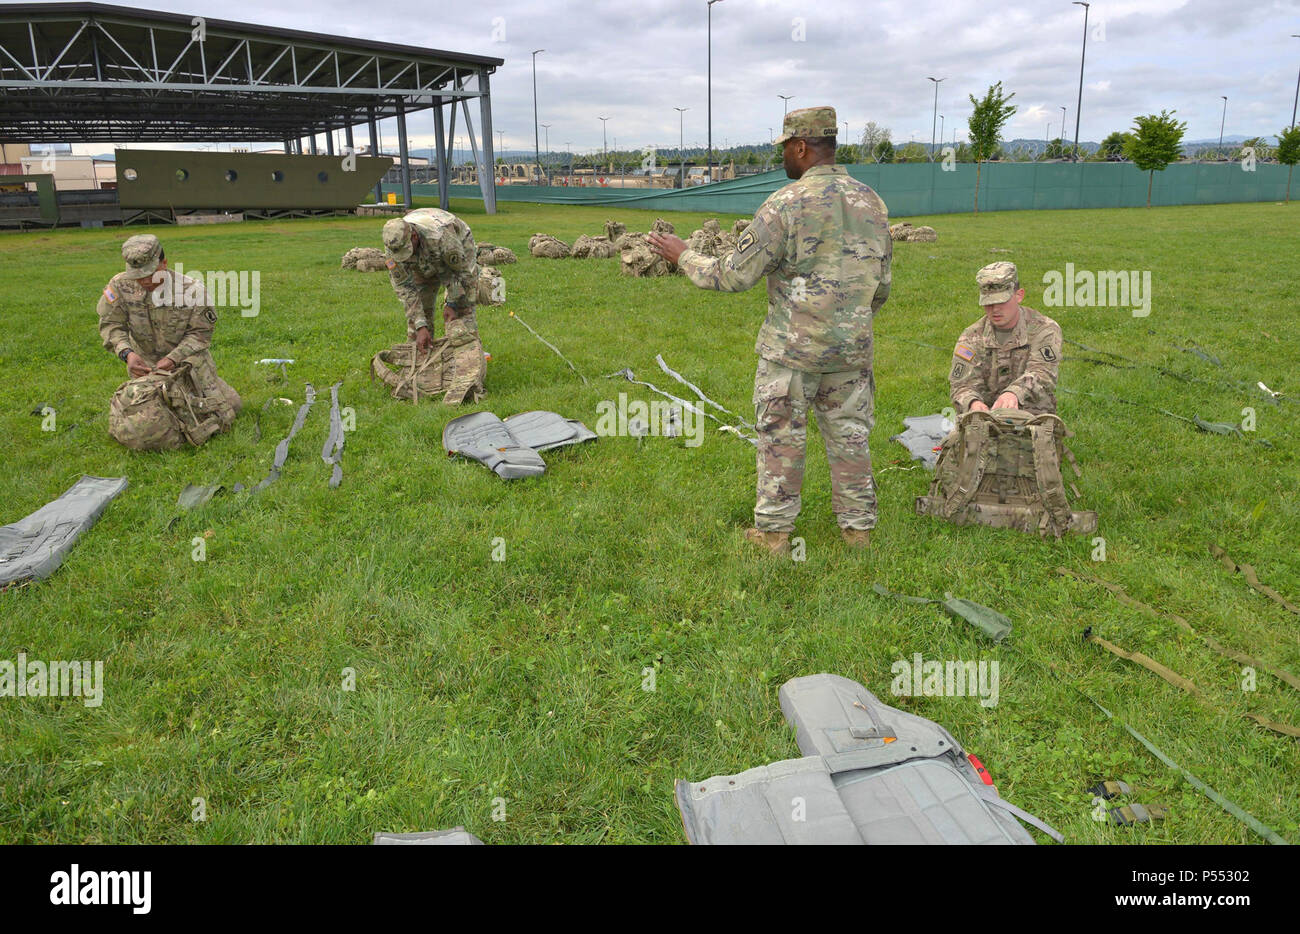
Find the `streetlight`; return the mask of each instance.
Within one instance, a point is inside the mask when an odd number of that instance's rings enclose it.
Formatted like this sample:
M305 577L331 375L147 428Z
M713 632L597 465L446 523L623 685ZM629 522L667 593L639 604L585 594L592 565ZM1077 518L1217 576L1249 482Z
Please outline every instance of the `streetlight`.
M785 102L783 106L783 114L788 113L788 101L794 97L793 95L777 95Z
M607 162L607 144L606 129L608 117L598 117L602 122L602 134L604 158Z
M681 183L679 187L685 188L684 181L684 113L690 108L675 107L674 109L679 112L679 147L680 177Z
M1293 114L1291 126L1293 129L1296 123L1297 107L1297 103L1300 102L1300 71L1298 71L1297 80L1297 88L1295 97L1293 99ZM1292 38L1300 38L1300 34L1292 34Z
M536 76L536 55L546 50L540 49L532 52L532 65L534 112L535 138L535 164L540 165L540 157L538 143L538 118L537 99Z
M1081 101L1086 53L1087 27L1090 3L1079 0L1072 0L1072 5L1083 5L1085 9L1085 19L1081 57L1080 75L1078 97L1076 108L1076 128L1074 140L1074 159L1078 162L1079 154L1078 148L1079 134L1079 126L1081 114ZM1063 123L1062 130L1064 135L1065 128Z
M1224 129L1224 125L1226 121L1226 110L1228 98L1224 95L1221 96L1224 102L1223 106L1223 110L1221 118L1221 128L1218 146L1218 150L1216 153L1216 158L1221 156L1222 152L1222 144Z
M549 129L551 125L541 125L545 132L545 139L547 144L548 154L548 160L546 172L547 183L549 187Z
M1061 107L1062 113L1062 130L1064 135L1066 124L1066 120L1067 108L1064 106ZM1061 155L1064 157L1065 153L1062 151ZM1062 148L1064 151L1064 139Z
M928 77L927 79L933 82L934 86L934 106L932 118L932 138L930 150L930 156L932 162L934 160L935 142L935 129L937 113L937 101L938 85L946 78L940 78Z
M939 117L939 141L942 142L944 138L944 115L940 114Z
M712 183L712 137L711 132L712 128L711 115L711 6L722 0L707 0L707 18L708 22L707 43L708 52L707 79L707 93L708 153L706 159L706 183Z

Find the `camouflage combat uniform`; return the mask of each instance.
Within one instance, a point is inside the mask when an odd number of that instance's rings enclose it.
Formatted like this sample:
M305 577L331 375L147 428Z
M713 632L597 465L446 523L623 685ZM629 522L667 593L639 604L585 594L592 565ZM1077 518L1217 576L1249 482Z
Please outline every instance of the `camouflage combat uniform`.
M454 214L434 208L420 208L408 213L401 219L419 231L420 243L412 248L409 238L404 249L397 243L390 244L390 231L394 230L393 221L385 225L384 235L391 283L404 308L407 319L407 340L413 340L420 327L433 327L430 321L436 319L437 301L440 287L446 287L445 304L454 310L452 321L462 322L455 329L478 337L475 315L475 300L478 294L479 269L476 257L477 251L470 228Z
M956 344L949 378L952 404L960 414L966 412L974 401L979 400L991 407L1002 393L1010 391L1018 398L1020 408L1033 414L1056 414L1057 404L1055 394L1062 344L1062 330L1055 321L1021 304L1017 324L1009 330L998 330L986 315L964 331ZM1005 303L1019 289L1015 264L1003 261L984 266L976 275L982 305Z
M128 269L112 278L101 294L97 307L100 334L105 348L124 360L127 350L136 353L152 368L165 357L177 364L189 363L195 386L201 394L215 399L223 430L231 424L242 406L239 394L218 375L209 349L217 317L199 281L167 269L157 269L162 246L154 235L138 235L128 239L122 250ZM147 291L137 280L156 275L162 280L154 293Z
M745 291L766 275L769 308L755 347L760 357L755 380L754 400L758 438L755 528L769 532L790 532L800 511L809 406L815 411L830 465L833 510L842 529L871 529L877 521L877 506L867 441L874 422L874 395L872 317L889 297L892 251L886 205L871 188L851 178L843 166L821 165L809 168L802 177L774 193L762 205L732 251L715 259L687 249L677 264L698 287L724 291ZM835 116L831 108L811 108L789 113L784 137L835 136Z

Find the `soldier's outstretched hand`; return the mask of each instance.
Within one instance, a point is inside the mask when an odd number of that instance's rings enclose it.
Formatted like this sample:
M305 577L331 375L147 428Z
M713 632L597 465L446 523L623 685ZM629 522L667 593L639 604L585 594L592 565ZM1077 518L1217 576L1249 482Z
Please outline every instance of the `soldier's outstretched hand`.
M676 265L682 253L687 249L687 243L675 235L650 232L647 237L651 249L660 256Z
M416 334L416 339L417 351L422 354L428 353L433 341L431 333L428 327L421 327Z
M968 411L989 411L989 407L981 400L973 400L969 406Z
M995 409L1020 409L1018 397L1010 391L1001 393L995 401L993 407Z
M130 377L135 378L141 377L148 374L152 370L142 357L131 351L128 355L126 362Z

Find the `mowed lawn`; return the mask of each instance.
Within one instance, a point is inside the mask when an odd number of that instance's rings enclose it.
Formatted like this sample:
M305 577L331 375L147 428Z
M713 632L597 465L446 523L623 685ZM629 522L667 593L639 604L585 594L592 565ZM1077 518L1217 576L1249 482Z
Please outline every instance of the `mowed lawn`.
M820 438L812 429L798 564L749 553L740 541L753 509L754 449L734 436L710 430L700 448L677 439L616 437L546 454L546 476L512 483L441 450L441 429L459 410L398 402L367 377L370 356L406 334L387 275L339 270L339 256L353 245L379 246L379 218L306 220L199 228L157 228L173 266L261 271L261 314L222 310L213 350L220 372L246 400L235 429L196 450L130 453L106 436L107 404L125 368L99 345L94 308L128 230L66 230L0 236L0 430L4 439L4 523L26 516L86 474L129 477L130 485L49 580L0 594L0 659L104 660L103 706L68 698L0 698L0 842L366 843L373 832L466 827L489 843L683 842L672 786L799 755L776 695L790 677L828 671L858 680L889 702L941 722L986 764L1003 796L1061 829L1071 843L1254 843L1261 839L1170 771L1070 687L1077 684L1197 775L1291 840L1300 843L1300 757L1295 740L1264 731L1242 712L1300 724L1300 694L1261 671L1248 693L1242 670L1175 626L1053 572L1061 565L1109 579L1230 647L1300 673L1299 621L1207 555L1213 541L1300 603L1297 416L1300 412L1300 205L1267 204L913 218L938 229L939 243L896 243L893 294L876 321L877 424L872 440L881 519L868 554L839 543ZM617 260L537 260L526 255L531 233L597 234L608 217L646 231L656 215L631 210L506 204L492 217L475 202L454 202L479 239L514 248L505 305L477 312L489 362L486 408L500 415L549 408L594 427L602 400L656 398L645 389L600 377L624 367L666 389L687 393L656 367L656 353L726 407L752 417L753 342L767 305L762 286L740 296L701 292L684 279L623 278ZM1050 542L1010 531L951 526L913 514L931 476L891 440L904 418L945 407L952 343L978 315L974 271L997 258L1017 262L1029 304L1057 318L1069 338L1128 361L1065 346L1060 401L1082 472L1079 507L1098 510L1106 560L1087 537ZM1154 295L1148 318L1121 308L1045 308L1043 275L1070 262L1079 270L1150 270ZM891 665L918 652L927 660L999 661L1000 697L891 697ZM320 395L277 483L257 495L227 493L179 519L175 500L186 483L256 484L303 398L306 380ZM940 611L877 597L872 584L918 596L962 596L1005 612L1016 629L1000 647ZM1163 823L1125 828L1094 822L1087 786L1110 777L1131 783L1136 801L1172 809ZM328 386L356 411L337 491L320 456L328 425ZM1085 626L1194 680L1200 700L1080 639ZM1238 423L1254 408L1255 433L1222 437L1161 413ZM586 386L507 312L513 311L560 348L588 378ZM294 357L287 382L256 359ZM707 215L669 215L685 236ZM54 432L31 412L47 405L57 412ZM1259 380L1287 396L1275 405L1253 386ZM205 536L206 561L192 561L193 539ZM1183 350L1192 342L1221 366Z

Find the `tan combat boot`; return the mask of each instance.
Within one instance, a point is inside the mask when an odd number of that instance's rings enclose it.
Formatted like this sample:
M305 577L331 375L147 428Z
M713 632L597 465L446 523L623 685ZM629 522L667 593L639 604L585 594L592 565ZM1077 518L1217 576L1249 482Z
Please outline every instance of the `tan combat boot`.
M744 537L746 541L766 548L771 554L779 556L787 555L790 550L789 533L785 532L764 531L754 528L746 529Z
M842 529L842 536L845 543L854 548L865 548L869 547L870 539L870 534L869 530L848 529Z

